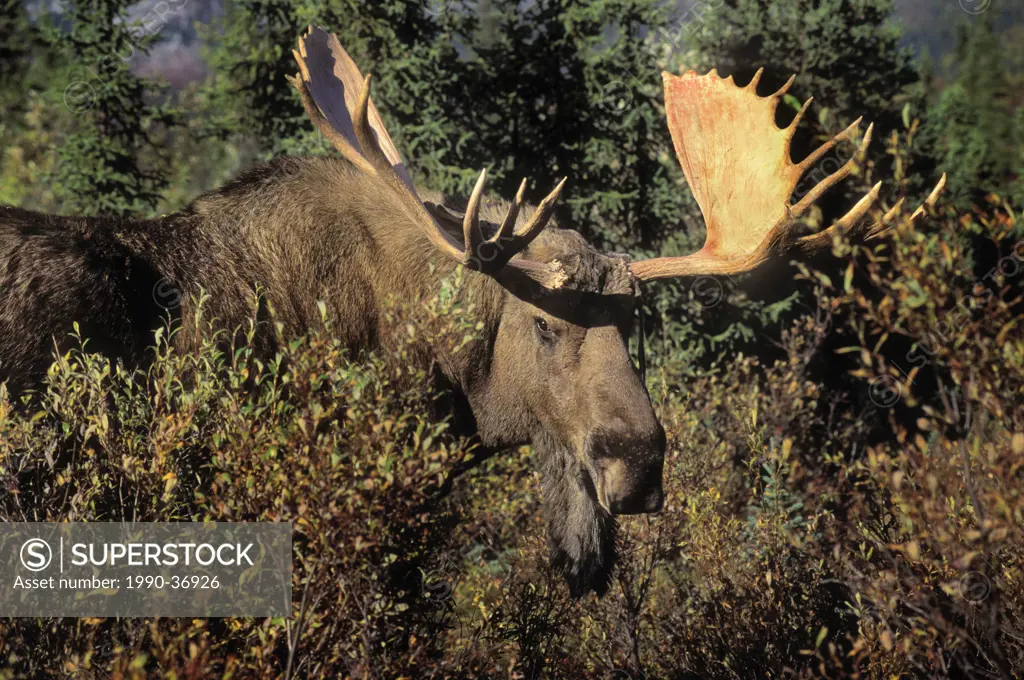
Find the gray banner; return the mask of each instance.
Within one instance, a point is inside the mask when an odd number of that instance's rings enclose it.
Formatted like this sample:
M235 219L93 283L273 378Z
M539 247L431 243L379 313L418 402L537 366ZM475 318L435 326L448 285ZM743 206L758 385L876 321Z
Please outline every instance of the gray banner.
M291 564L292 528L290 523L0 523L0 617L102 617L159 616L164 617L287 616L291 614Z

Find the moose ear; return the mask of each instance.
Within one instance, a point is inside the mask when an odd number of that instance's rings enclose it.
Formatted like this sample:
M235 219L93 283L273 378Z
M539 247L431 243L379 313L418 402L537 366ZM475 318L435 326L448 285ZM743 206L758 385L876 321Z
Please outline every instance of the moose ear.
M443 227L448 233L457 238L463 235L463 226L465 218L465 211L458 212L441 203L436 203L425 200L424 205L441 227Z

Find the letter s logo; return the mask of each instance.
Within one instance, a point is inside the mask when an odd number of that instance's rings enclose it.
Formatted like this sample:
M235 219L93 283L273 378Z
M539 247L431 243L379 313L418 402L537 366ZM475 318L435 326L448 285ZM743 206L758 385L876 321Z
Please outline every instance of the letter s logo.
M40 539L36 538L26 541L23 545L20 552L21 562L25 568L33 572L38 572L47 568L50 564L52 560L52 551L48 543Z

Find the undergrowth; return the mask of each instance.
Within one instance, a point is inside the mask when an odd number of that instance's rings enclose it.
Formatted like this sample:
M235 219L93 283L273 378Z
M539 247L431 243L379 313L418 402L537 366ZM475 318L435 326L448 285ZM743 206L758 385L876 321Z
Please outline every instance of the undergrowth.
M430 324L409 334L408 342L376 356L349 358L325 328L304 338L286 340L274 361L260 363L246 342L229 349L211 330L200 352L182 356L162 334L149 369L131 374L82 347L55 360L44 391L15 404L0 387L0 519L7 521L286 521L294 524L294 616L289 619L0 619L0 677L336 678L503 677L529 678L1014 677L1024 672L1021 487L1024 452L1024 339L1020 323L1024 249L1013 214L995 202L974 214L937 216L915 232L904 224L881 246L836 246L843 266L836 277L804 270L817 302L776 336L780 359L771 362L733 354L691 377L668 356L648 381L670 439L665 471L667 502L662 514L622 520L621 561L608 596L574 601L548 568L537 466L529 449L507 452L452 480L448 477L475 454L471 443L454 437L438 407L429 364L416 359L425 343L470 342L473 328L438 334ZM434 316L442 326L452 310L441 304Z

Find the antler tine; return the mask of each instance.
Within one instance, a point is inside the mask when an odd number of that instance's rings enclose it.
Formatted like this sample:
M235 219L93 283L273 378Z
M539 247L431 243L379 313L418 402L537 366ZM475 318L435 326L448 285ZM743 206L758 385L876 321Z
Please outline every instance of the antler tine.
M816 149L796 166L799 170L801 174L805 172L819 160L824 155L830 151L839 142L849 139L858 129L864 117L859 117L851 124L841 132ZM865 136L870 140L870 133Z
M381 148L377 136L371 128L369 120L369 106L371 99L371 86L372 74L367 74L364 79L359 98L353 114L353 127L360 146L373 165L382 170L388 175L395 175L393 166Z
M527 180L525 177L521 183L516 195L505 216L496 234L492 240L497 243L502 243L511 239L513 235L516 222L522 206L527 186Z
M521 230L515 233L515 223L522 204L527 181L523 181L513 203L509 208L501 225L495 235L487 241L473 241L473 262L482 268L496 269L509 264L516 267L524 261L518 260L510 263L513 257L525 250L546 227L553 215L555 204L568 179L564 178L547 197L541 201L535 212ZM468 220L474 209L472 197L464 219ZM491 256L482 264L478 261L483 260L484 244L490 247L486 253ZM471 242L467 232L467 245Z
M317 106L300 74L293 76L286 76L290 83L298 90L306 113L318 131L326 137L331 144L343 157L365 173L371 175L377 175L376 170L372 164L340 134L331 126ZM297 59L299 53L293 51Z
M772 99L776 99L787 93L795 81L797 75L793 74L771 97Z
M797 113L793 120L787 128L788 134L788 139L791 143L796 131L797 127L801 121L810 105L814 101L814 97L809 97L804 103Z
M892 208L884 214L880 221L881 225L887 225L895 216L901 212L905 199L901 197Z
M486 179L487 171L485 167L481 172L467 204L463 222L464 244L465 249L464 261L468 261L475 257L480 257L480 246L484 241L483 235L480 226L479 211Z
M760 67L755 73L752 79L745 88L751 90L756 93L756 89L759 82L762 76L764 71L764 67Z
M925 212L925 208L932 208L934 207L939 196L944 189L946 183L947 177L946 173L943 173L939 181L922 205L912 214L910 219L913 221L920 217Z
M532 242L546 227L554 212L554 207L568 179L566 176L541 202L537 209L523 229L516 236L516 242L517 250L522 250Z
M868 238L876 238L891 230L891 225L895 217L900 214L905 201L901 197L891 209L886 212L880 220L873 225L868 234ZM948 175L944 172L926 199L914 212L908 220L913 224L925 213L925 207L933 208L939 196L944 189Z
M828 228L842 231L846 231L852 227L864 216L877 200L881 191L882 182L877 182L866 195L859 200L857 204L841 218Z
M793 216L800 216L815 203L829 189L848 176L852 171L858 159L863 158L865 151L870 143L873 129L873 123L868 126L863 139L856 152L840 169L823 179L808 192L792 209ZM802 173L803 163L799 166Z
M522 181L513 202L509 206L501 224L490 238L485 238L480 213L487 173L485 168L478 178L461 218L463 243L453 256L457 261L471 269L493 275L503 268L511 268L547 288L557 288L565 283L566 275L560 263L553 261L549 263L539 263L524 259L513 259L525 250L547 225L553 214L553 207L568 178L563 179L559 184L540 204L535 212L521 230L516 234L516 222L524 201L527 179ZM440 205L440 214L453 223L460 219Z
M855 206L842 217L827 228L820 232L802 237L797 241L797 245L807 250L816 250L826 248L832 241L836 233L846 233L855 226L875 203L879 197L882 182L878 182L866 195L859 200Z

